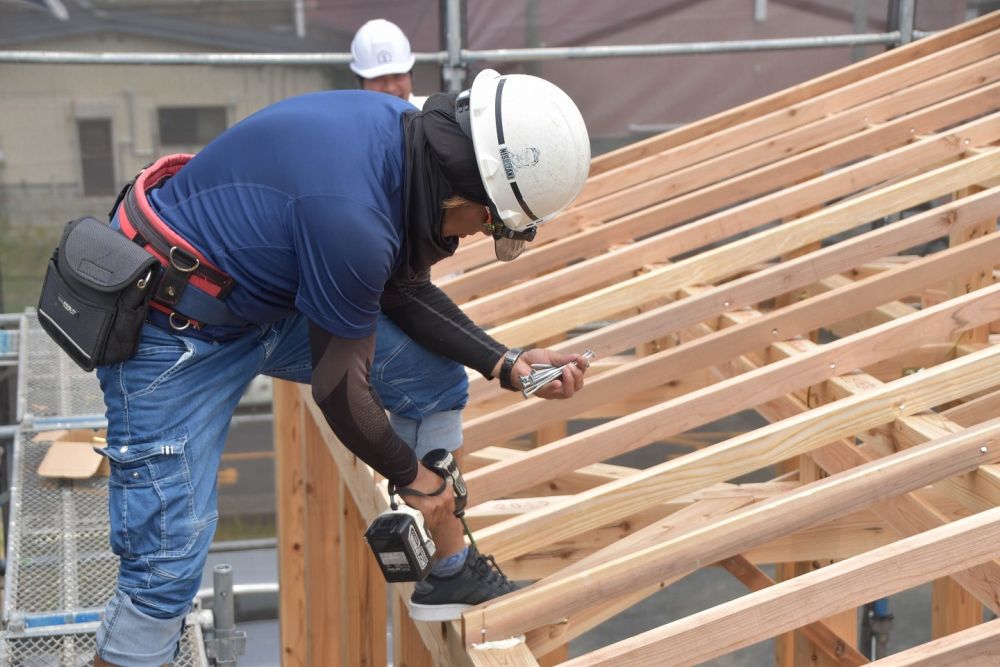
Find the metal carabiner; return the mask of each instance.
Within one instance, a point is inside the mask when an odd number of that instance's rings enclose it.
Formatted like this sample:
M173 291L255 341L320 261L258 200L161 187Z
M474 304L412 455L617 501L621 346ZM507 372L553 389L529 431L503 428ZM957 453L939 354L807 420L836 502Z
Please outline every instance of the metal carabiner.
M140 290L145 288L149 283L152 273L152 269L149 269L145 277L142 278L138 281L137 286Z
M186 321L182 326L175 323L174 318L179 315L175 312L171 312L169 316L169 323L171 328L177 331L183 331L191 326L191 320L187 318L184 318ZM184 316L178 316L183 318Z
M175 251L183 252L187 254L185 251L177 246L172 246L169 252L169 259L172 266L179 271L186 273L194 272L200 265L200 261L197 257L193 257L194 263L191 267L186 267L178 264L174 256Z

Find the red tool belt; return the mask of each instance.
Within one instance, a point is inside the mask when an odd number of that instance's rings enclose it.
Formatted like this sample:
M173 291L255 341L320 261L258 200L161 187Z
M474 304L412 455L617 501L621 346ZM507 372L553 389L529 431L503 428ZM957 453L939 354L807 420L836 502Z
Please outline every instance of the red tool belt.
M176 154L163 157L146 167L122 191L112 210L112 216L117 209L119 225L123 233L158 258L164 270L159 278L151 303L153 307L168 316L170 326L179 331L190 326L199 330L203 324L234 325L243 323L231 315L221 300L229 294L235 285L233 279L211 263L200 252L179 236L159 217L151 206L146 195L147 191L160 185L184 166L194 156L186 154Z

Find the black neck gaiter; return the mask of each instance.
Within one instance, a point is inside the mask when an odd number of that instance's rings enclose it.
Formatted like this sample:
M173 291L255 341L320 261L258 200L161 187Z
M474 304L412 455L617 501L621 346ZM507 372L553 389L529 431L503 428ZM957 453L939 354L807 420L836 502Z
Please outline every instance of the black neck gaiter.
M472 141L463 133L454 116L454 95L437 94L430 97L425 104L423 111L407 113L403 118L406 156L406 172L404 190L404 209L406 236L399 276L411 280L425 272L435 263L453 254L458 247L458 237L441 237L442 203L455 194L474 202L486 204L487 198L476 164Z

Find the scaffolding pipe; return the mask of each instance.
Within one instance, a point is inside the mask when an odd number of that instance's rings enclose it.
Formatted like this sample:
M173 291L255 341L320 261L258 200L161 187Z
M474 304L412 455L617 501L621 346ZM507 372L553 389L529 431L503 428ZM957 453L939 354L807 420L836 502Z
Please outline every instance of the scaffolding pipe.
M767 17L767 0L755 0L754 5L754 20L757 22L764 22Z
M899 41L899 45L904 45L913 41L914 37L915 7L915 0L900 0L897 8L898 12L897 19L897 29L900 35Z
M457 86L464 83L464 63L479 62L518 62L544 60L682 55L848 47L871 45L896 45L903 42L900 30L886 33L856 34L770 39L611 46L554 47L540 48L476 50L461 49L457 57L447 52L415 54L418 62L442 63L445 67L458 67L461 74L460 80L454 70L450 74ZM175 53L108 52L90 53L59 51L39 51L9 50L0 52L0 63L69 64L197 65L238 66L267 65L347 65L351 60L351 55L346 53L257 54L250 53ZM911 22L910 39L923 35L913 30Z
M463 60L461 12L462 6L462 0L446 0L445 11L445 60L442 66L442 78L445 84L446 92L453 93L461 92L464 87L466 75L466 68Z
M898 32L859 35L855 34L772 39L635 45L574 47L553 47L533 49L504 49L463 51L463 55L467 61L511 62L516 61L620 57L635 57L677 55L701 55L705 54L819 48L842 47L861 45L895 45L901 36Z
M211 631L212 637L206 640L206 652L216 665L236 665L237 657L245 653L246 633L235 629L235 605L233 591L233 575L231 566L227 564L219 564L213 568L213 627Z
M108 52L90 53L62 51L0 50L0 63L67 64L164 65L207 65L230 66L273 65L348 65L352 59L351 53L176 53L154 52ZM417 62L445 63L446 52L414 54Z
M221 553L239 551L257 550L266 549L277 549L277 538L259 538L257 539L229 540L215 541L209 547L209 553Z

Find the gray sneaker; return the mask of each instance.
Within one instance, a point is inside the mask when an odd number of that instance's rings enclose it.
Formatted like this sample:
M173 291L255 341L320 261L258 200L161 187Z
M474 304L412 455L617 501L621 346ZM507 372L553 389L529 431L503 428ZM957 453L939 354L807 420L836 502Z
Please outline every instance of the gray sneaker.
M409 603L411 619L421 621L447 621L459 619L463 611L488 600L498 597L518 589L517 585L509 581L499 568L492 556L479 554L475 546L470 546L465 563L459 572L449 577L436 577L432 574L422 581L417 582Z

